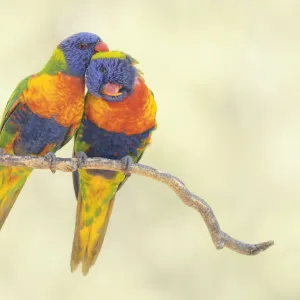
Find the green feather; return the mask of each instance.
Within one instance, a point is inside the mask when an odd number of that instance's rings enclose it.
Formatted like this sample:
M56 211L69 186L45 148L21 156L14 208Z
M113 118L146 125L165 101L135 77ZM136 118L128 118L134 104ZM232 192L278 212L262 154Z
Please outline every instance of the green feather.
M106 52L97 52L97 53L93 55L92 60L103 59L128 59L130 60L132 65L134 65L138 64L138 61L136 59L129 55L123 52L119 51L110 51Z
M89 144L82 140L83 131L83 127L82 122L81 124L75 135L74 140L75 138L74 145L74 149L75 153L80 151L87 152L89 150L90 146Z
M40 74L47 74L52 75L56 74L60 72L66 72L68 68L67 64L63 51L58 48L56 48L47 64L45 66L39 73Z
M9 123L4 126L6 122L9 117L17 107L19 102L19 97L27 88L29 79L33 76L28 76L19 83L12 94L6 105L2 119L0 129L1 130L0 137L1 135L0 142L0 148L2 148L6 145L9 144L14 137L16 132L16 129L14 124Z
M3 116L2 117L1 126L2 128L3 124L7 118L11 113L11 109L15 104L17 100L18 102L19 97L23 92L23 91L27 89L29 79L33 76L28 76L20 82L17 86L9 99L5 108Z

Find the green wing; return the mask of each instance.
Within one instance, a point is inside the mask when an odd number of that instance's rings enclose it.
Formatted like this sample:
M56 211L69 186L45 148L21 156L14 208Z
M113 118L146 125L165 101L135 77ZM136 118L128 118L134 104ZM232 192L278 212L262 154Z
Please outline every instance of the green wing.
M0 190L0 228L2 227L16 200L31 171L30 169L24 168L20 168L0 166L0 183L1 181ZM20 103L19 98L23 91L27 88L28 84L29 76L19 83L10 98L6 106L2 119L0 128L0 146L1 148L10 144L10 143L15 137L19 126L15 126L12 122L7 122L12 114L17 108ZM5 150L9 153L13 152L13 148Z
M4 113L2 117L1 126L1 131L5 123L9 117L13 112L19 104L19 97L23 92L25 90L28 88L28 82L31 77L32 76L28 76L19 83L12 94L7 103L5 108Z
M90 147L91 146L82 140L83 133L84 127L83 129L83 124L82 122L76 133L74 139L74 153L77 152L83 151L85 152L89 150Z
M65 145L72 139L75 134L77 129L80 124L80 123L76 124L73 124L69 129L67 133L63 142L60 147L61 148Z
M20 103L19 97L28 86L28 82L31 77L32 76L28 76L20 82L12 94L5 108L2 118L0 129L0 148L2 148L9 144L14 139L16 134L18 131L19 127L12 123L7 121L12 114L18 107Z
M91 146L86 143L82 141L83 129L83 127L82 122L81 124L75 135L74 139L73 156L75 156L75 153L82 151L85 152L89 150L90 147ZM76 197L76 199L78 199L79 187L79 176L78 171L74 171L76 172L72 172L73 181L73 185Z

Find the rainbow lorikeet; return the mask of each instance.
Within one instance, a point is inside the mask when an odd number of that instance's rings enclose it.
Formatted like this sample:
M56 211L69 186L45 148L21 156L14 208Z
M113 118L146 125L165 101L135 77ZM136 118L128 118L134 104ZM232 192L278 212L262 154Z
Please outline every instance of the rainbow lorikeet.
M121 160L128 164L139 161L149 143L152 132L156 127L156 105L153 94L145 83L140 71L135 68L136 61L128 55L118 51L98 53L93 56L86 73L86 82L88 90L83 118L75 138L74 152L81 164L88 157L101 157L110 159ZM71 270L74 271L82 262L82 271L85 276L96 260L103 242L116 194L129 175L124 173L105 170L88 170L79 168L73 175L74 188L78 202L75 232L71 261Z
M52 163L55 159L54 152L66 144L72 137L80 124L84 108L85 72L93 54L98 51L108 51L108 47L97 35L90 33L78 33L62 41L54 51L50 59L41 71L22 80L15 89L6 106L0 129L0 147L2 153L14 155L30 155L45 156ZM0 166L0 229L4 223L15 201L32 170L28 168Z

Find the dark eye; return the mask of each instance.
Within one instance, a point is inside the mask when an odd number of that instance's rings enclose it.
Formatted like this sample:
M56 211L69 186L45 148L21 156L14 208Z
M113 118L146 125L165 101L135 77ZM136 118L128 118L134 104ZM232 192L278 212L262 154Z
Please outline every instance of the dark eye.
M100 72L105 75L106 73L107 75L107 70L103 67L100 67Z
M78 46L79 49L84 50L88 48L88 44L82 43L81 42Z

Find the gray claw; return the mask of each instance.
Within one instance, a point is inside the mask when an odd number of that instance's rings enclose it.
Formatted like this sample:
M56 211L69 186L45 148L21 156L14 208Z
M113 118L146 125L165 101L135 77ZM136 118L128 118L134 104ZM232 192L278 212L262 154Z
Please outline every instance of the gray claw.
M78 168L82 168L82 165L87 162L88 157L85 152L81 151L76 153L75 154L76 159L77 157Z
M44 157L45 160L49 163L50 169L53 174L55 174L56 171L54 167L56 163L56 155L52 152L48 152L50 153L47 153Z
M124 171L124 172L127 177L131 175L130 172L131 166L132 168L133 161L131 156L128 155L124 157L121 160L121 161L124 165L125 166Z

